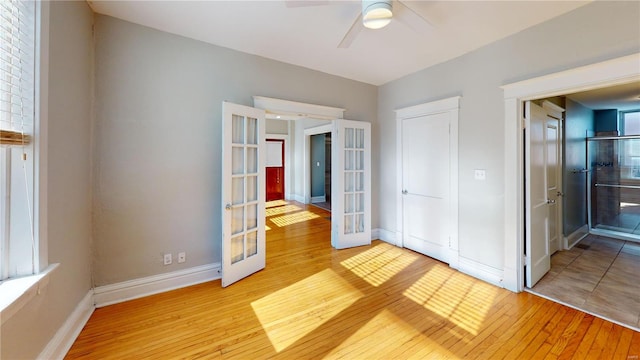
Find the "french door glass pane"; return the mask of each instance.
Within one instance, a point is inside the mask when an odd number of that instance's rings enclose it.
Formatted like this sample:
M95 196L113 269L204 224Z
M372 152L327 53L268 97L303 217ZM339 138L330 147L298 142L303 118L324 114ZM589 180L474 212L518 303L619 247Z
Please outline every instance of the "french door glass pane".
M362 172L356 172L355 175L355 191L364 191L364 173Z
M364 170L364 151L360 150L356 150L355 153L355 170Z
M233 235L240 233L244 231L244 206L237 206L239 207L235 207L232 209L232 213L231 230Z
M355 212L364 212L364 194L362 193L359 193L355 194Z
M244 178L240 177L237 177L232 179L232 203L233 205L240 204L244 202Z
M353 170L354 168L353 150L345 150L345 170Z
M257 119L253 118L247 118L247 144L257 144L257 138L258 140L257 131Z
M244 118L243 116L233 115L232 122L232 142L235 144L244 144Z
M346 213L353 213L354 211L354 194L345 194L345 198L344 211Z
M350 172L345 172L345 192L350 192L354 191L354 173Z
M350 149L354 147L354 129L352 128L346 128L345 131L345 148Z
M257 154L257 148L253 147L247 147L247 173L252 174L258 173L257 172L258 168L257 163L258 163Z
M257 254L258 250L257 237L257 231L253 231L255 232L250 232L246 234L247 242L247 258Z
M242 235L235 237L234 236L231 240L231 264L235 263L244 259L244 237L245 236Z
M364 129L356 129L355 132L356 130L355 137L356 135L355 143L355 147L360 149L364 149Z
M257 176L247 176L246 178L247 188L246 186L247 196L247 202L256 201L257 201L257 196L258 192L257 185Z
M234 146L232 150L232 174L236 175L237 174L244 174L244 148L242 147L238 147Z
M257 206L256 204L246 205L247 212L246 217L247 215L247 227L246 225L247 230L257 229Z
M356 215L355 216L355 231L356 233L360 233L364 232L364 214L358 214Z
M344 233L347 234L352 234L354 225L353 215L345 215L344 218Z

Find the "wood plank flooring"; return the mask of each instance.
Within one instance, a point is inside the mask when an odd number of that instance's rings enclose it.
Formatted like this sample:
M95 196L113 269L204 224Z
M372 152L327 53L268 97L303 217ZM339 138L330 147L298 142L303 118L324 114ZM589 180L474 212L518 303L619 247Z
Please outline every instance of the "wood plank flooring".
M501 359L615 359L638 360L640 355L640 333L631 330L528 293L511 293L450 269L447 265L427 257L375 240L371 246L342 250L332 249L330 245L330 213L316 207L295 203L273 202L267 210L267 268L225 289L221 288L219 280L102 308L96 310L67 355L67 359L152 359L199 358L247 359L279 358L288 359L402 359L406 358Z

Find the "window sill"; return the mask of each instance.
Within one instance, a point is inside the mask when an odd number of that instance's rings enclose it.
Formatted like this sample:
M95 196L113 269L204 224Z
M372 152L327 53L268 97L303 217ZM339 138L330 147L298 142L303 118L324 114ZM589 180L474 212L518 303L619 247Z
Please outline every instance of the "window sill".
M0 283L0 325L2 325L30 301L34 297L42 293L45 289L49 282L50 275L60 264L50 264L45 270L38 274L9 280Z

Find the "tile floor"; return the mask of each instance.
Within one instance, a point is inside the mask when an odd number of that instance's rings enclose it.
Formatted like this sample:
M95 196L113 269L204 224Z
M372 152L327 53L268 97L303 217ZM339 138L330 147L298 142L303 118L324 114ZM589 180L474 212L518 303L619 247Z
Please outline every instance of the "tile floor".
M640 330L640 243L625 241L593 235L589 235L570 250L556 252L551 258L551 270L532 288L533 292L561 301L587 311L630 326Z

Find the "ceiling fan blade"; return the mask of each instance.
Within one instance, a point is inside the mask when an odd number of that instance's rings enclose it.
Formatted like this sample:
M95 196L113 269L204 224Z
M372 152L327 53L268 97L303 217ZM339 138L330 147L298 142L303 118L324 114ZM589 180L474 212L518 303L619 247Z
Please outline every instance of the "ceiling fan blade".
M359 14L350 28L343 38L341 42L339 43L338 48L349 48L352 43L360 32L361 32L364 27L362 23L362 14Z
M400 1L396 0L394 3L394 7L396 11L394 11L394 17L408 26L418 33L421 33L429 31L433 29L433 25L425 18Z
M330 1L326 0L285 0L285 6L288 8L306 7L315 6L321 6L328 5Z

